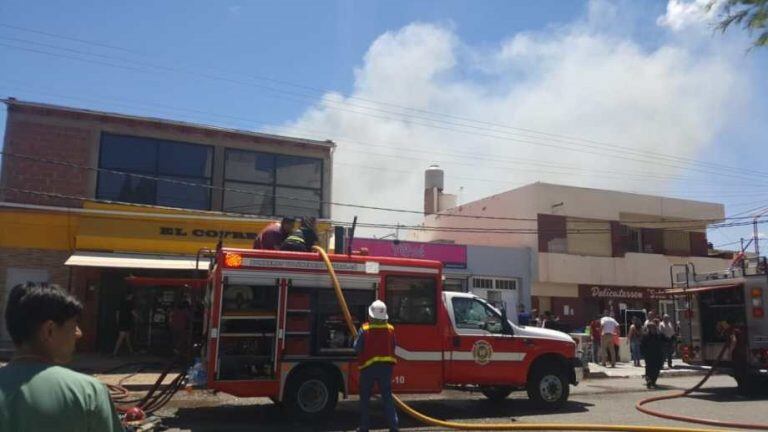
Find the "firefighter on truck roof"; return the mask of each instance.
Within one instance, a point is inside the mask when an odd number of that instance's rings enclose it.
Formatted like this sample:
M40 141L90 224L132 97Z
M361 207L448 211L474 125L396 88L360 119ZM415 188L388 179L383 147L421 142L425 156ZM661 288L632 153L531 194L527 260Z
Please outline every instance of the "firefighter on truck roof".
M390 432L398 430L398 420L394 405L391 386L393 367L396 362L395 351L395 340L394 327L387 322L388 318L386 303L376 299L368 308L369 322L363 324L358 332L354 347L357 354L360 372L359 385L360 412L361 416L359 431L365 432L369 431L369 404L374 382L377 382Z

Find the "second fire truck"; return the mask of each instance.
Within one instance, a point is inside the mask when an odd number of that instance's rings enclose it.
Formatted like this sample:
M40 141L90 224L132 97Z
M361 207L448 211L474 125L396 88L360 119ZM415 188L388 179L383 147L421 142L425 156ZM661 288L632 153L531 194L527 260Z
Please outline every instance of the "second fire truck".
M727 270L705 273L697 273L693 264L674 266L671 270L673 289L669 292L675 295L682 346L682 359L689 364L713 366L718 362L718 368L734 377L741 392L747 394L768 383L768 320L765 309L768 292L768 273L765 258L738 261Z

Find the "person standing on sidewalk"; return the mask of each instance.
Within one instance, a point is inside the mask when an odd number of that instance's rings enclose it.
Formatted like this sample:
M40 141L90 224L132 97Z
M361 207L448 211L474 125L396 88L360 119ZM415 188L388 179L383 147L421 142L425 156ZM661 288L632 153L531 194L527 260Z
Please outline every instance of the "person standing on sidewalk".
M39 284L16 285L9 293L5 314L6 326L16 348L14 356L6 366L0 368L0 431L7 432L123 432L123 428L105 385L94 378L61 366L71 361L75 351L76 341L83 335L76 321L84 308L78 300L55 285Z
M647 323L646 328L641 340L641 352L645 360L645 376L647 388L656 388L656 382L663 365L664 359L664 338L658 330L658 319Z
M676 332L673 324L670 319L669 315L665 314L662 321L659 326L659 330L664 338L664 359L667 363L669 368L672 369L672 358L674 351L676 339Z
M596 364L600 363L601 343L601 331L600 316L598 315L591 321L589 325L591 339L592 345L592 352L593 362Z
M630 348L631 356L634 366L638 367L642 366L640 364L641 355L640 350L640 343L642 336L642 328L639 317L634 317L633 322L628 331L628 337L630 344Z
M619 323L606 311L604 317L600 319L601 329L601 347L604 357L601 365L606 366L606 359L610 359L611 367L615 369L616 361L616 354L614 346L614 334L618 334L619 330Z
M368 432L370 426L369 411L370 396L375 382L378 386L390 432L398 430L398 419L393 400L391 387L393 366L396 362L395 351L396 345L394 327L387 322L388 318L386 303L376 299L370 306L368 312L370 321L364 324L358 332L354 347L357 354L360 373L359 386L360 413L361 417L360 426L357 432Z
M128 348L130 355L134 356L134 351L131 340L134 323L137 316L132 292L128 292L120 304L116 317L118 328L118 336L112 353L113 357L117 357L121 348L123 343L125 342Z

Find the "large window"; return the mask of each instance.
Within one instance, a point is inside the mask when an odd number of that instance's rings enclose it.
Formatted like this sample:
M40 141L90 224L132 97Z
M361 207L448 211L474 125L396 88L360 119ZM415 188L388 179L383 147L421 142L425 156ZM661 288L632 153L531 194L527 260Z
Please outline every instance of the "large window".
M107 134L102 134L99 161L99 168L110 171L99 171L96 198L131 203L158 205L194 209L210 209L211 193L210 187L212 174L213 150L210 146L142 137Z
M436 283L435 278L406 276L391 276L386 278L386 303L388 307L389 320L396 324L434 324L436 320Z
M322 167L323 161L319 159L231 149L227 149L225 164L225 187L223 211L227 211L265 215L294 216L321 216L322 179Z

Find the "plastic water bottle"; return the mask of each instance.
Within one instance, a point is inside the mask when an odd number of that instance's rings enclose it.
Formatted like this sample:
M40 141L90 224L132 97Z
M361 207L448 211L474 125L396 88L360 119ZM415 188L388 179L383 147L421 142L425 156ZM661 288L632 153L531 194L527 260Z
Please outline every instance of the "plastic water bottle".
M189 368L187 373L188 377L188 381L191 386L196 387L201 387L205 385L207 381L206 372L199 357L195 359L194 365Z

